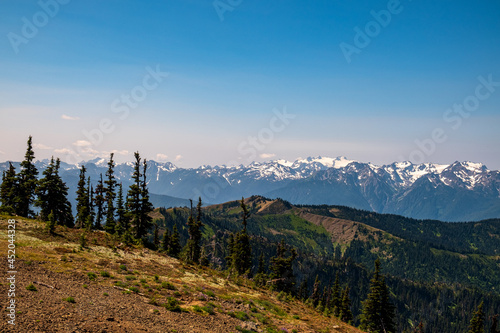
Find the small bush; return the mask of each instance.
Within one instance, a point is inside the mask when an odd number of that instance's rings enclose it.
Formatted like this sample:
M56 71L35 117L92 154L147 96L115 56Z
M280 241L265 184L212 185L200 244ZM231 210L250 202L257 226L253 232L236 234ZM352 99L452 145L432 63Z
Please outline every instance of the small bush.
M128 289L133 292L138 293L139 291L140 290L136 287L129 287Z
M32 284L34 283L30 283L26 288L27 290L32 291L37 291L37 288Z
M76 302L74 298L70 296L71 297L63 298L63 300L68 302L71 303L76 303Z
M159 281L159 276L158 275L154 275L154 279L156 283L157 282Z
M91 272L87 273L88 278L92 281L96 280L97 276L95 273Z
M165 289L172 290L176 290L176 288L172 283L168 282L162 282L161 287Z
M110 273L106 271L101 271L100 274L102 277L109 278L111 277Z
M129 275L125 276L126 280L131 281L132 280L136 280L136 277L132 275Z
M198 313L202 313L203 311L202 307L198 306L199 305L194 305L193 307L193 311Z
M86 289L88 288L88 285L84 284L82 287Z
M215 293L212 291L208 290L204 293L208 296L211 297L215 297Z
M105 293L104 291L103 296L109 296L109 295L106 291Z
M172 297L168 297L167 300L167 304L166 302L165 307L168 311L175 312L181 312L182 310L179 305L180 303L178 300Z
M127 270L127 269L126 265L122 264L121 263L119 267L121 270L125 270L123 271Z
M141 280L140 278L140 282L144 284L148 283L147 282L146 279L142 278Z

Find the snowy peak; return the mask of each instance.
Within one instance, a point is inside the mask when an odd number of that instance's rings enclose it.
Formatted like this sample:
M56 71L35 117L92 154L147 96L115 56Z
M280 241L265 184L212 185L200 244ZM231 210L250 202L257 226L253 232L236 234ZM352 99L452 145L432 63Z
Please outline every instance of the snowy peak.
M297 168L309 165L310 166L315 166L319 169L334 168L342 168L346 166L351 162L355 162L354 160L350 160L343 156L338 157L334 158L318 156L319 157L310 157L303 159L298 159L289 166Z

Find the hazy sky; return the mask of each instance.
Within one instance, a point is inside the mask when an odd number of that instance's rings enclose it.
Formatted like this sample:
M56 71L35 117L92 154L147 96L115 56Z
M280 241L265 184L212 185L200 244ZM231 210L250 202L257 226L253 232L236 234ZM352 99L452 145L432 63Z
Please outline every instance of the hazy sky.
M144 157L187 167L209 164L232 164L283 158L291 160L308 156L344 156L362 161L383 164L404 160L444 163L467 160L483 162L491 169L500 169L500 4L499 0L467 1L408 0L404 1L187 0L140 1L108 0L44 0L38 1L3 0L0 4L0 160L22 160L28 135L33 135L36 156L40 159L55 155L70 163L116 152L117 161L132 160L132 152L139 150Z

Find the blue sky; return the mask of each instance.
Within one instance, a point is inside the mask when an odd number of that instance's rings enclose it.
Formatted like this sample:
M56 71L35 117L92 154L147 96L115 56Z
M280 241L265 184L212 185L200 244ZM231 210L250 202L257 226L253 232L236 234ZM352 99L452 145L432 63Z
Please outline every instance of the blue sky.
M22 160L28 135L33 135L38 159L56 155L69 162L107 155L114 150L119 161L131 160L133 151L139 150L148 159L171 161L180 166L193 167L203 164L247 163L271 159L344 155L352 159L380 164L409 159L415 162L451 163L456 160L483 161L490 169L500 169L500 85L500 30L500 3L496 1L294 1L202 0L138 1L80 1L56 0L29 1L5 0L0 5L0 160ZM284 112L295 116L281 126L273 126L276 114ZM368 45L356 44L357 30L367 35ZM357 47L357 52L346 58L340 45ZM471 110L460 114L452 108L467 101ZM133 107L127 106L122 97L134 94ZM151 78L151 71L167 72L156 81ZM108 122L105 132L98 128L101 121ZM378 15L385 20L382 25L374 17ZM478 85L481 97L475 98ZM31 24L37 31L29 31Z

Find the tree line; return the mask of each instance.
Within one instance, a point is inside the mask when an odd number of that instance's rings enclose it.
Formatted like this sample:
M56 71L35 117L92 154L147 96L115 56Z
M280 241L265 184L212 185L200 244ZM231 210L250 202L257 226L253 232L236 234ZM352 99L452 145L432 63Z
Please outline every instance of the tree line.
M124 196L122 183L118 183L114 170L115 165L113 152L111 152L104 180L101 173L94 189L90 177L86 177L86 169L84 165L80 166L80 171L76 194L76 216L73 216L71 204L67 198L69 189L60 177L60 159L52 157L47 167L42 173L42 177L38 178L39 173L34 163L35 155L33 149L32 136L27 140L27 148L24 159L20 165L20 170L17 174L15 168L10 161L7 170L3 172L0 192L1 212L13 214L24 217L37 217L41 220L47 222L47 228L50 233L54 233L56 225L78 228L88 230L104 230L110 234L120 236L126 244L137 242L147 242L148 232L152 225L152 219L150 214L153 210L153 206L150 201L146 175L147 167L147 159L141 159L139 152L134 153L135 162L132 177L133 182ZM37 207L39 211L36 215L32 207Z

